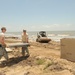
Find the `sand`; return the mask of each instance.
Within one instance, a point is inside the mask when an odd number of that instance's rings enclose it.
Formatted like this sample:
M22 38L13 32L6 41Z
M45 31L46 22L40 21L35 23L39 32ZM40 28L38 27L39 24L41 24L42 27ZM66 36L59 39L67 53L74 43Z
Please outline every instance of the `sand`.
M8 53L9 57L9 61L5 61L4 59L3 64L0 65L0 75L75 75L75 63L67 60L65 59L61 59L60 56L60 42L50 41L52 42L46 43L30 42L30 45L32 46L29 47L30 57L22 57L21 52L21 48L13 48L13 51L10 53ZM7 45L8 44L12 42L7 41ZM20 42L22 41L17 41L16 39L16 42ZM3 59L2 57L1 61Z

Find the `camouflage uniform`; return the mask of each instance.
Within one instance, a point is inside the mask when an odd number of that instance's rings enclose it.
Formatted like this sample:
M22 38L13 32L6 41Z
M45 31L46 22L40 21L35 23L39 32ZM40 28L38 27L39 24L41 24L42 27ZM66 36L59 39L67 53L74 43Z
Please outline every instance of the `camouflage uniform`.
M1 59L3 55L7 61L8 59L8 55L5 48L6 46L7 45L2 45L1 41L3 36L4 37L5 37L4 34L5 33L0 33L0 59Z
M29 55L29 51L27 46L23 47L22 48L22 55L25 56L25 50L28 56ZM27 43L28 41L28 35L26 34L27 35L22 34L22 41L23 43Z
M7 61L8 59L8 55L6 51L5 47L3 47L0 43L0 59L1 59L3 55Z

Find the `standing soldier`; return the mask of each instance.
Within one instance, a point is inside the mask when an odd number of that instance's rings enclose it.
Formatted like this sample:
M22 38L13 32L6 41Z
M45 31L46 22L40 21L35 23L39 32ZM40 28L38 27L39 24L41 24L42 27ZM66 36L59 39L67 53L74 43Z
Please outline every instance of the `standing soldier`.
M24 43L28 43L28 33L27 35L26 30L23 30L22 37L22 42ZM26 46L24 47L22 47L22 55L25 56L25 50L27 54L26 56L30 56L29 53L28 47Z
M7 61L8 59L8 55L5 48L6 47L5 38L5 34L4 33L6 32L6 28L4 27L1 28L0 39L0 60L3 55Z

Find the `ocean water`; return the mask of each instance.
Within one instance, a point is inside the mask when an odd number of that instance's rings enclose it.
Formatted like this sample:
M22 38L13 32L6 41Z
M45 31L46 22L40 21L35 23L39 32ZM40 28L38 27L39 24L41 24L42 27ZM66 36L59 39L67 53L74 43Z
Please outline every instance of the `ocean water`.
M60 39L65 38L75 38L75 31L46 31L46 34L48 38L50 38L55 41L60 41ZM29 36L29 39L35 41L37 37L37 33L40 31L31 31L27 32ZM12 36L19 37L20 40L21 38L21 36L22 32L8 32L7 31L6 36Z

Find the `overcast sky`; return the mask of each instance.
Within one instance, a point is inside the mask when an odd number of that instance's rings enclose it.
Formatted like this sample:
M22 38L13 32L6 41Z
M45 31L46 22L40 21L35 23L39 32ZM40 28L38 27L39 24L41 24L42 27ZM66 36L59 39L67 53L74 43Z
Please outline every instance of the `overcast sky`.
M29 31L35 31L44 30L51 31L66 30L75 30L75 0L0 0L0 28L4 26L9 30L7 31L22 31L22 29L25 29Z

